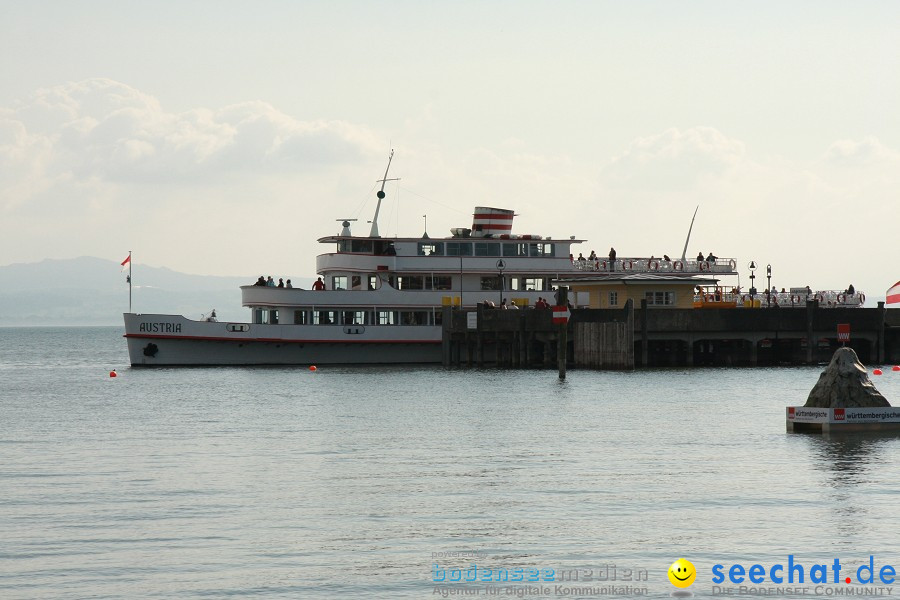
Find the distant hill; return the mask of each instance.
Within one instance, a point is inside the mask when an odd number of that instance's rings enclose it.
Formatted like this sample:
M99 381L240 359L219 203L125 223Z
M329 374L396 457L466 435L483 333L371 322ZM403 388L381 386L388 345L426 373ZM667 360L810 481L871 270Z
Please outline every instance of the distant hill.
M77 325L122 325L122 313L128 311L128 287L126 275L115 261L91 257L60 260L47 259L37 263L26 263L0 266L0 326ZM198 318L215 308L220 319L242 321L249 320L249 310L242 307L239 286L254 283L257 276L235 277L203 276L180 273L167 268L157 268L141 265L134 268L133 307L134 312L181 314L191 318ZM312 280L294 282L297 286L310 287Z

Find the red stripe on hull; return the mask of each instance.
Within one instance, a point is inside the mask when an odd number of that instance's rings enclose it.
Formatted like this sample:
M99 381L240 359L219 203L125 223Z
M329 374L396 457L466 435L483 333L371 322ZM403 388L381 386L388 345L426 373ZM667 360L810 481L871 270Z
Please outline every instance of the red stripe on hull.
M250 342L277 343L302 343L306 344L325 343L382 344L440 344L442 340L349 340L345 339L333 340L303 339L255 338L211 337L203 336L169 336L163 335L129 334L127 333L122 336L126 338L151 339L184 340L205 341L226 341L243 343Z

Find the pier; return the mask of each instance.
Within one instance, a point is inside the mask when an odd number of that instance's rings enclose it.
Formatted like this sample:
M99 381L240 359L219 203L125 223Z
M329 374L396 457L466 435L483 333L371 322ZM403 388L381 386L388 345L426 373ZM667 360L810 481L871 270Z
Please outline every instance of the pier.
M823 308L813 299L801 307L716 309L647 308L645 300L637 307L630 299L622 309L573 309L567 330L568 366L576 368L607 369L629 369L647 367L806 365L827 362L837 348L844 344L838 337L838 325L849 326L849 346L868 364L900 363L900 311L887 311L882 302L875 308ZM552 311L539 309L501 310L480 305L475 310L443 307L442 361L445 366L496 366L508 368L551 368L557 364L558 327L552 324Z

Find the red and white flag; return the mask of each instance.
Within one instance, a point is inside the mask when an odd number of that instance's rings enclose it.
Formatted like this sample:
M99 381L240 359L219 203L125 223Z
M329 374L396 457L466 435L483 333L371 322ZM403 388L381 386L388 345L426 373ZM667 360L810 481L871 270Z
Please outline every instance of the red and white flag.
M123 272L129 268L131 263L131 255L129 254L127 258L121 262L122 269L121 269Z
M900 303L900 281L899 281L887 291L886 296L886 303L891 304Z

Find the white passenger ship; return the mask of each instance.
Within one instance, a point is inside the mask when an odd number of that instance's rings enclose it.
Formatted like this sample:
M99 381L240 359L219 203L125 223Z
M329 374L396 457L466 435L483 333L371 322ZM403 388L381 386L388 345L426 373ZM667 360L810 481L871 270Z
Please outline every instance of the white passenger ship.
M443 306L472 308L485 301L500 305L504 300L519 307L533 307L540 297L553 304L551 281L606 272L668 272L675 276L698 274L734 274L734 261L704 262L630 258L582 260L572 259L571 246L586 241L572 237L562 239L513 233L513 210L477 206L471 228L453 228L450 237L380 238L377 227L378 208L368 236L353 236L347 219L340 234L321 238L318 242L331 246L331 250L317 257L316 272L325 281L325 291L242 285L242 304L251 310L251 323L192 320L179 315L125 313L124 317L130 361L133 366L201 365L297 365L357 363L440 363ZM587 294L569 294L574 306L588 306ZM384 197L383 184L378 203Z

